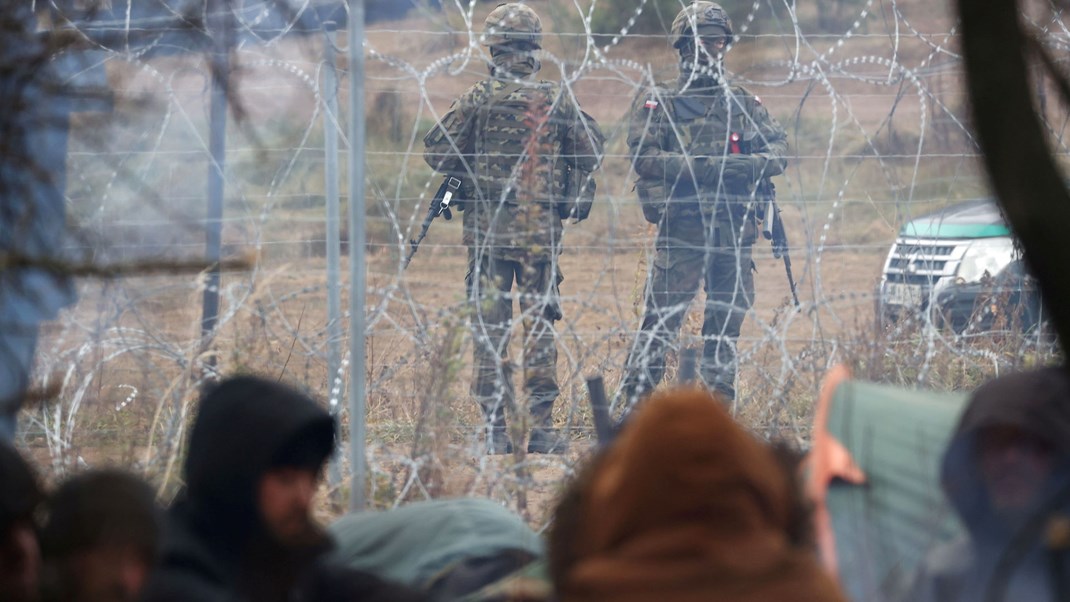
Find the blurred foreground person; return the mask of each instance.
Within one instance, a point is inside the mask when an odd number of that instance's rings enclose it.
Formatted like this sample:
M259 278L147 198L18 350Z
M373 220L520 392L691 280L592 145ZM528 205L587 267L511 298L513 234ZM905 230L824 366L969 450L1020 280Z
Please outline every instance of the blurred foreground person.
M44 561L43 598L46 602L123 602L136 600L157 558L163 513L156 503L153 488L136 476L117 470L102 470L85 473L69 479L54 493L46 504L47 518L41 533L41 544Z
M32 515L44 497L31 469L14 448L0 440L0 600L7 602L22 602L36 600L41 561L37 536Z
M170 511L159 568L150 576L143 599L149 602L246 600L260 602L292 600L415 600L420 599L373 576L328 565L324 559L331 546L328 534L311 520L312 501L323 466L335 444L335 420L308 397L276 382L248 376L224 380L203 397L191 432L184 469L186 487Z
M638 407L616 441L593 461L564 495L550 534L550 572L561 601L729 601L738 602L777 601L838 602L844 600L830 576L823 572L812 549L803 540L805 514L799 513L799 486L772 449L735 424L719 400L701 391L688 389L658 393Z
M966 529L968 535L934 550L926 559L906 600L919 601L1027 600L1034 602L1065 600L1070 592L1070 563L1066 560L1070 524L1066 514L1070 507L1070 383L1064 367L1056 367L998 378L979 387L973 394L944 457L941 473L943 489ZM1045 546L1045 539L1062 546L1056 551ZM996 589L1003 594L990 598Z
M543 557L543 540L519 516L492 500L472 498L419 501L386 511L349 514L331 525L330 530L338 542L338 557L346 564L422 590L436 600L454 600L463 598L510 578L511 593L525 592L525 599L542 599L550 595L548 584L532 578L517 579L517 572ZM475 596L480 601L488 598Z

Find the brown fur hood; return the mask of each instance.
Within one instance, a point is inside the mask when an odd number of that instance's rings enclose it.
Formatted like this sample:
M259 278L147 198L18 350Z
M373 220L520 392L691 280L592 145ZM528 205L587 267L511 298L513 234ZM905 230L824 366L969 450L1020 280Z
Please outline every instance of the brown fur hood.
M576 520L569 520L569 560L558 576L558 590L564 602L610 600L626 602L643 600L732 602L800 600L815 602L844 600L831 578L822 571L812 551L794 546L789 537L794 518L791 479L768 446L737 426L718 401L698 390L679 390L652 397L635 415L613 445L601 456L574 495Z

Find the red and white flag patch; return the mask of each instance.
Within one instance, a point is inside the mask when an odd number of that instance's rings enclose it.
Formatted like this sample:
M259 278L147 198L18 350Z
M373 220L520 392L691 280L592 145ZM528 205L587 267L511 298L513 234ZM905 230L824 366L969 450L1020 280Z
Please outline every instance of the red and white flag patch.
M644 105L644 109L653 109L658 108L659 104L656 100L652 99L647 99Z

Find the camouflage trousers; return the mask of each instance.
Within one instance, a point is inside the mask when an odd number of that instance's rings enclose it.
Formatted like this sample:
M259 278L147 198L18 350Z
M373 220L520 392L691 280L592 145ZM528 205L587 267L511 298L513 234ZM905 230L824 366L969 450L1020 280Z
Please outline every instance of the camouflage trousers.
M735 398L736 344L744 318L754 300L753 264L750 250L756 237L756 227L750 218L721 217L704 227L699 219L663 224L645 294L645 309L641 328L630 350L620 393L621 402L630 407L659 384L664 375L666 353L675 343L690 304L702 282L706 295L702 330L703 348L699 374L706 385L731 400Z
M471 310L471 323L474 351L473 380L470 391L480 405L490 427L504 427L506 409L518 411L512 379L512 365L508 356L510 333L513 323L513 299L519 299L524 337L522 365L525 400L534 427L550 427L553 405L560 392L556 378L557 351L553 323L562 318L558 288L560 278L554 264L548 259L533 263L497 258L475 247L470 247L466 284Z

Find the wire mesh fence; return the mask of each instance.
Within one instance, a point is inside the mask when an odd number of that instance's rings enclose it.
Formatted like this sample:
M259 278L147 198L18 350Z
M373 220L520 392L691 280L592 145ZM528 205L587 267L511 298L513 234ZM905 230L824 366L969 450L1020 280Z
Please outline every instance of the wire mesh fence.
M254 371L301 385L339 411L344 424L363 418L368 428L369 501L380 508L413 499L470 493L495 497L541 524L558 485L594 439L585 377L602 374L612 396L640 324L656 235L638 207L627 137L632 101L677 78L679 59L664 32L680 2L532 1L545 29L539 78L558 83L567 99L594 117L607 135L591 217L562 227L558 267L562 319L554 323L559 391L552 418L574 444L568 454L483 455L483 417L469 389L473 376L467 248L459 219L435 221L408 268L404 261L441 179L423 163L423 137L467 88L486 77L491 56L479 40L491 2L414 3L404 16L379 22L370 3L363 74L350 71L344 37L323 23L345 23L345 7L318 3L113 3L78 7L38 3L37 13L51 15L38 33L73 37L66 51L83 57L67 81L87 83L81 94L108 93L108 106L70 112L65 190L69 265L115 269L77 279L77 300L41 331L33 383L51 399L24 412L20 437L62 473L82 463L130 462L169 492L180 482L180 446L202 382L216 374ZM835 18L811 6L762 1L727 3L738 37L724 55L728 80L756 94L788 134L787 170L775 179L801 304L794 306L782 262L760 238L754 248L755 296L737 344L736 415L761 435L807 445L813 400L827 368L844 362L868 379L945 390L965 389L1003 370L1046 362L1058 352L1042 321L1027 325L1004 293L984 296L973 319L956 326L943 319L937 305L919 297L889 313L882 289L888 257L903 226L936 208L987 195L976 146L968 130L955 22L948 6L922 2L837 2ZM348 197L341 193L339 212L329 212L330 197L344 189L348 107L362 102L366 113L366 290L350 291L346 269ZM366 362L358 367L343 352L349 294L362 294L366 303ZM670 349L666 382L674 379L681 350L703 346L701 292ZM354 369L366 375L366 417L349 416L341 409ZM1058 14L1029 22L1055 48L1066 48L1070 35ZM219 227L220 281L187 266L211 261L204 238ZM511 323L508 364L519 370L526 351L520 313ZM202 335L205 288L218 292L218 321ZM1065 117L1048 107L1053 148L1063 156ZM211 214L211 178L221 175L221 215ZM349 99L345 80L362 75L365 97ZM226 113L212 115L212 89L226 91ZM978 283L1008 266L1006 261L976 275ZM341 303L330 303L331 285L341 285ZM213 29L213 15L225 15L226 29Z

